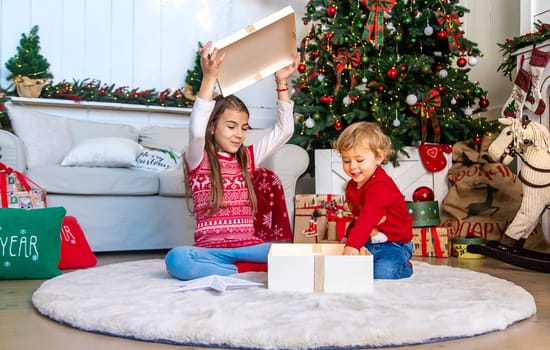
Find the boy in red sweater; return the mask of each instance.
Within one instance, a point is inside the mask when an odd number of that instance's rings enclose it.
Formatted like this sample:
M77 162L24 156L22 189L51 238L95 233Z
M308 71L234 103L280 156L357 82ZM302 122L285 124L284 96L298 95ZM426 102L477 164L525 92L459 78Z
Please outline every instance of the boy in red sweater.
M393 151L390 138L385 134L377 124L366 122L356 122L347 127L340 135L335 143L335 147L342 157L343 170L351 178L346 187L345 197L354 219L348 227L343 255L357 255L361 247L366 247L374 257L374 278L383 279L397 279L411 277L413 270L410 262L413 247L412 238L412 219L408 212L404 197L393 180L380 165L386 164Z

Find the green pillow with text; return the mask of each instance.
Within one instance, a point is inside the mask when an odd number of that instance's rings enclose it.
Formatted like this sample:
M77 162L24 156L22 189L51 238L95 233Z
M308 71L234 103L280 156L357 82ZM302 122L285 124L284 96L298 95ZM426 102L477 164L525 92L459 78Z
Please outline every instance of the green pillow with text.
M66 213L66 209L62 207L52 207L48 208L32 209L0 208L0 279L47 279L61 274L58 265L60 258L60 247L61 243L60 232L63 219Z

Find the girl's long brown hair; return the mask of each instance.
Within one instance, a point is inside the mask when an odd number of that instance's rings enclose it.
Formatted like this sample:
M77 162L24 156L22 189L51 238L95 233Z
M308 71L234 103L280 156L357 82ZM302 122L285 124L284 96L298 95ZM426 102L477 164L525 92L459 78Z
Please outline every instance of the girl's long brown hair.
M212 112L209 118L205 134L205 149L210 167L210 191L208 199L210 205L209 216L214 215L222 206L227 205L224 201L223 181L219 161L217 157L218 147L215 141L214 132L220 117L226 110L231 110L244 112L249 115L248 109L242 100L233 95L223 97L219 96L215 98L216 103ZM257 201L251 177L248 171L248 161L247 156L246 147L243 143L239 148L235 154L236 159L239 164L243 178L246 183L249 199L254 214L257 209ZM190 190L188 181L187 166L185 166L185 183L188 194L190 194Z

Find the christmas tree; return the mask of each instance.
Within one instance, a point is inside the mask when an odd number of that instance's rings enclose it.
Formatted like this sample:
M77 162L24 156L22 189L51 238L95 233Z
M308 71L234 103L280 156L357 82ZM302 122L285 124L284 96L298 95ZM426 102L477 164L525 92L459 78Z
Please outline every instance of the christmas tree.
M10 58L5 64L5 66L10 73L5 79L10 80L20 76L25 76L33 79L46 78L52 78L53 76L49 70L50 65L45 57L40 54L40 45L39 47L40 38L38 34L39 27L35 25L32 27L28 36L23 33L20 40L16 55Z
M458 4L458 0L312 0L307 3L303 23L308 26L309 32L300 42L301 63L298 68L300 75L294 82L295 91L294 95L296 118L295 133L291 141L311 151L316 148L329 148L342 129L356 121L372 121L378 123L392 139L396 151L403 151L405 146L414 146L424 143L436 143L453 144L458 141L473 139L480 142L482 136L498 130L498 123L488 121L479 115L489 104L487 93L478 82L470 81L468 73L482 55L476 44L466 38L461 28L461 18L468 10Z

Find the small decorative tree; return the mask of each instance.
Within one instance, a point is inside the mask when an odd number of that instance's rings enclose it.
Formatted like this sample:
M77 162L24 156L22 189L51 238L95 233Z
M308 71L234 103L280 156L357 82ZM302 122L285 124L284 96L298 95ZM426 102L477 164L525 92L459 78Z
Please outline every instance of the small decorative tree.
M23 33L17 48L17 53L6 62L5 66L10 73L6 78L8 80L14 80L19 95L27 97L39 97L42 87L47 81L47 79L54 77L49 70L50 65L46 58L39 53L40 49L38 32L39 28L36 24L32 28L28 36Z

